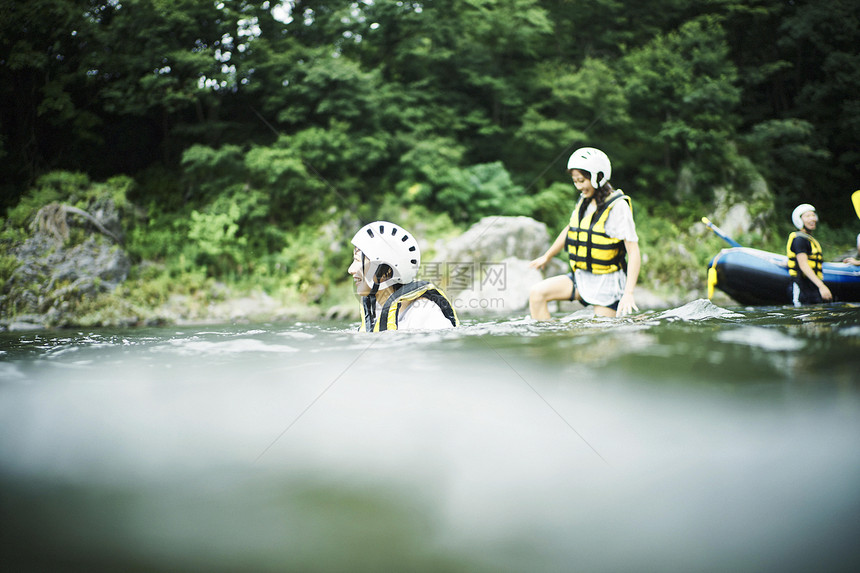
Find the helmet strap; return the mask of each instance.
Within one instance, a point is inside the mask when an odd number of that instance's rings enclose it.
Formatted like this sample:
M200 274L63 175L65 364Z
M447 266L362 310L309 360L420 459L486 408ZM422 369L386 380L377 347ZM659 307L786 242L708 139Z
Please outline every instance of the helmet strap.
M376 320L376 306L377 302L375 296L371 295L363 297L362 304L365 320L366 328L368 332L373 330Z

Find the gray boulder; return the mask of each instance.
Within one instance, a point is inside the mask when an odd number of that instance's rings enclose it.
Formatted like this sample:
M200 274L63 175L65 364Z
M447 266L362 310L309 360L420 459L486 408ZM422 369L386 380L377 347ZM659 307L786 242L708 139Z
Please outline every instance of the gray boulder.
M444 244L437 246L437 261L426 264L422 271L426 277L442 284L447 290L457 311L466 314L501 314L521 311L527 308L529 288L543 278L539 270L528 268L529 262L544 252L550 246L550 238L546 225L528 217L499 217L484 217L460 236ZM436 277L427 277L426 272L435 272Z
M718 187L714 189L714 206L713 211L709 217L713 222L731 237L737 238L741 235L750 233L754 231L765 231L766 222L774 207L774 197L763 178L759 176L752 181L742 192L730 187ZM695 227L699 234L707 234L712 231L698 222ZM758 206L759 214L754 217L749 208L754 204Z
M484 264L481 272L467 289L454 293L452 302L457 311L466 314L506 314L520 312L528 308L529 289L543 279L541 272L528 266L529 260L510 257L496 263Z
M439 259L448 262L470 261L499 262L510 257L531 260L543 253L550 246L550 236L545 224L528 217L521 216L517 217L490 216L483 218L460 236L438 247Z
M131 263L126 253L118 246L92 236L80 244L66 248L44 233L38 233L13 250L19 264L7 282L2 300L2 310L4 315L27 313L31 316L41 317L39 321L28 320L46 325L61 324L74 306L73 302L82 300L114 289L127 278L131 268Z

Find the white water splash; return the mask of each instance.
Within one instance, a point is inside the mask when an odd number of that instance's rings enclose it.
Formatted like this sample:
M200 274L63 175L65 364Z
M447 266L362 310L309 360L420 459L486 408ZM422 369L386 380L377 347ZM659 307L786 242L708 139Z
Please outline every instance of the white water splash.
M725 319L730 318L743 318L743 315L734 312L715 305L707 299L698 299L680 307L665 311L657 317L661 319L678 319L687 321L698 320L703 320L717 318Z

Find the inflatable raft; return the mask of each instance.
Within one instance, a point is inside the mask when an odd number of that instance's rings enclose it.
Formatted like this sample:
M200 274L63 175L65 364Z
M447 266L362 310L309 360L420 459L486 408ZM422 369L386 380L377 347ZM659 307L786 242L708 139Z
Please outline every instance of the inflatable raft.
M708 283L709 299L713 296L714 288L718 288L739 303L745 305L782 305L791 304L790 289L791 279L787 269L787 256L745 247L725 248L709 262ZM823 280L831 291L836 302L860 302L860 266L838 263L824 262L823 267Z

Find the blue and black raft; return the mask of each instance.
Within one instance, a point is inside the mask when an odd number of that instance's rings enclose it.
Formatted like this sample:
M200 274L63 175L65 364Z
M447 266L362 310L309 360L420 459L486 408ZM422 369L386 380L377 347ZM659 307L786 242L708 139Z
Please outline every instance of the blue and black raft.
M728 242L732 247L720 251L709 263L708 274L708 296L712 299L715 288L721 290L742 305L760 306L783 305L791 304L790 293L791 278L787 266L787 256L742 246L728 236L706 218L702 220L716 234ZM860 302L860 266L838 263L824 262L823 267L823 280L833 294L835 302Z

